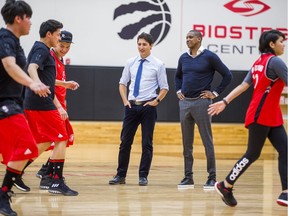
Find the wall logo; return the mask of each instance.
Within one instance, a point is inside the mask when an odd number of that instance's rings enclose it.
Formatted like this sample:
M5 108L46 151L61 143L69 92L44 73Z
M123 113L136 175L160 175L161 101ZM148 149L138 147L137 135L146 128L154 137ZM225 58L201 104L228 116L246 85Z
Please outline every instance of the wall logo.
M264 3L259 0L233 0L223 6L227 8L227 9L233 11L231 12L237 13L243 16L253 16L264 12L270 9L270 7Z
M136 12L144 12L145 16L141 17L137 22L131 23L127 23L118 34L122 39L127 40L133 39L137 35L138 35L143 27L148 27L150 32L149 33L153 36L154 40L154 45L156 45L163 41L167 35L170 29L171 23L171 14L167 4L166 5L165 0L151 0L147 1L141 1L135 2L128 4L123 4L115 9L114 14L113 21L119 17L124 16L128 14L132 14Z

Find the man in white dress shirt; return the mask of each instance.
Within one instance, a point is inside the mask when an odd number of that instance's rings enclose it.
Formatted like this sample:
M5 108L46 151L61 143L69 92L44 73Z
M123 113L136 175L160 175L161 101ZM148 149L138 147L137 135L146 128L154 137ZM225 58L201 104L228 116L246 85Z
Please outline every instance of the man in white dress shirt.
M157 112L156 107L166 95L169 89L166 71L164 63L160 60L151 55L151 51L153 44L153 39L151 35L146 33L141 33L137 38L137 43L139 55L129 59L123 71L119 84L119 91L125 108L125 112L121 134L121 142L119 150L117 173L113 179L108 182L112 185L119 184L125 184L125 181L129 163L131 148L137 128L141 123L142 135L142 153L139 171L139 186L146 186L148 183L148 176L152 160L153 152L153 137L154 129L157 118ZM127 86L130 81L128 99L127 96ZM160 89L158 95L157 92L158 88Z

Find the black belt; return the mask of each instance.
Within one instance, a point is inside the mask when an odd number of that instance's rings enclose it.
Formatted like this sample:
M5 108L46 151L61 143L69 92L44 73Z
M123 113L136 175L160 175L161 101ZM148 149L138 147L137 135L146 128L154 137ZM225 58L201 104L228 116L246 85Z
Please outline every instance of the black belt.
M132 105L140 106L145 104L146 103L150 101L152 101L156 98L154 98L149 100L143 101L129 100L129 103Z

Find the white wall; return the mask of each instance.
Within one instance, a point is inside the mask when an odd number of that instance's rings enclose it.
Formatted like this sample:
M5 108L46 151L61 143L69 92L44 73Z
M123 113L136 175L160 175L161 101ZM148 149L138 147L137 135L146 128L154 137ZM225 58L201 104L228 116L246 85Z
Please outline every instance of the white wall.
M168 5L171 15L172 20L169 32L163 41L154 47L153 54L164 61L169 68L175 68L179 57L186 49L185 37L187 32L196 26L205 26L203 45L218 54L231 70L248 70L259 54L257 49L259 36L262 28L281 28L287 37L287 0L258 0L259 4L247 5L252 8L250 14L259 11L263 8L263 2L271 8L263 13L252 16L243 16L224 7L226 3L232 2L232 0L163 0ZM137 22L142 18L151 15L153 11L143 12L137 11L133 13L113 19L114 10L119 6L133 2L139 2L135 0L26 0L31 6L33 10L32 20L33 24L29 36L22 37L21 42L27 55L35 40L39 39L38 29L41 23L48 19L56 19L64 23L64 29L71 31L74 36L74 43L68 56L71 60L71 64L78 65L117 66L123 66L128 58L137 54L136 39L128 40L121 39L118 34L125 25L131 24ZM235 7L245 8L244 3L248 0L239 0ZM149 25L139 30L149 32L153 25ZM233 47L243 49L243 53L234 52ZM281 58L287 63L287 52ZM0 27L5 26L1 18ZM5 0L0 0L1 8ZM152 0L145 0L151 4L154 4ZM207 30L211 28L211 33ZM251 28L256 30L250 31Z

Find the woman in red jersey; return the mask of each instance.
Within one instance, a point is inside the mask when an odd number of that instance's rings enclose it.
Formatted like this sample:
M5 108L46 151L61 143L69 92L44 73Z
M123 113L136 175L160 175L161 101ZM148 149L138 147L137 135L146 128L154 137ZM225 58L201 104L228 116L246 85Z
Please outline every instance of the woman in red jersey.
M233 90L221 101L210 105L208 111L209 115L216 115L223 111L228 104L234 99L249 88L252 83L254 87L253 95L246 114L245 125L249 130L248 145L246 152L231 170L224 181L215 183L215 189L220 195L225 204L232 207L237 205L237 202L233 195L232 190L233 186L237 180L247 169L251 164L257 160L260 155L267 137L279 154L278 161L278 167L282 188L282 192L277 200L278 205L288 206L287 195L287 134L283 125L283 119L280 104L280 100L281 94L285 85L287 86L287 65L278 57L284 53L284 47L285 35L277 30L264 31L259 40L259 50L262 54L255 62L242 83Z

